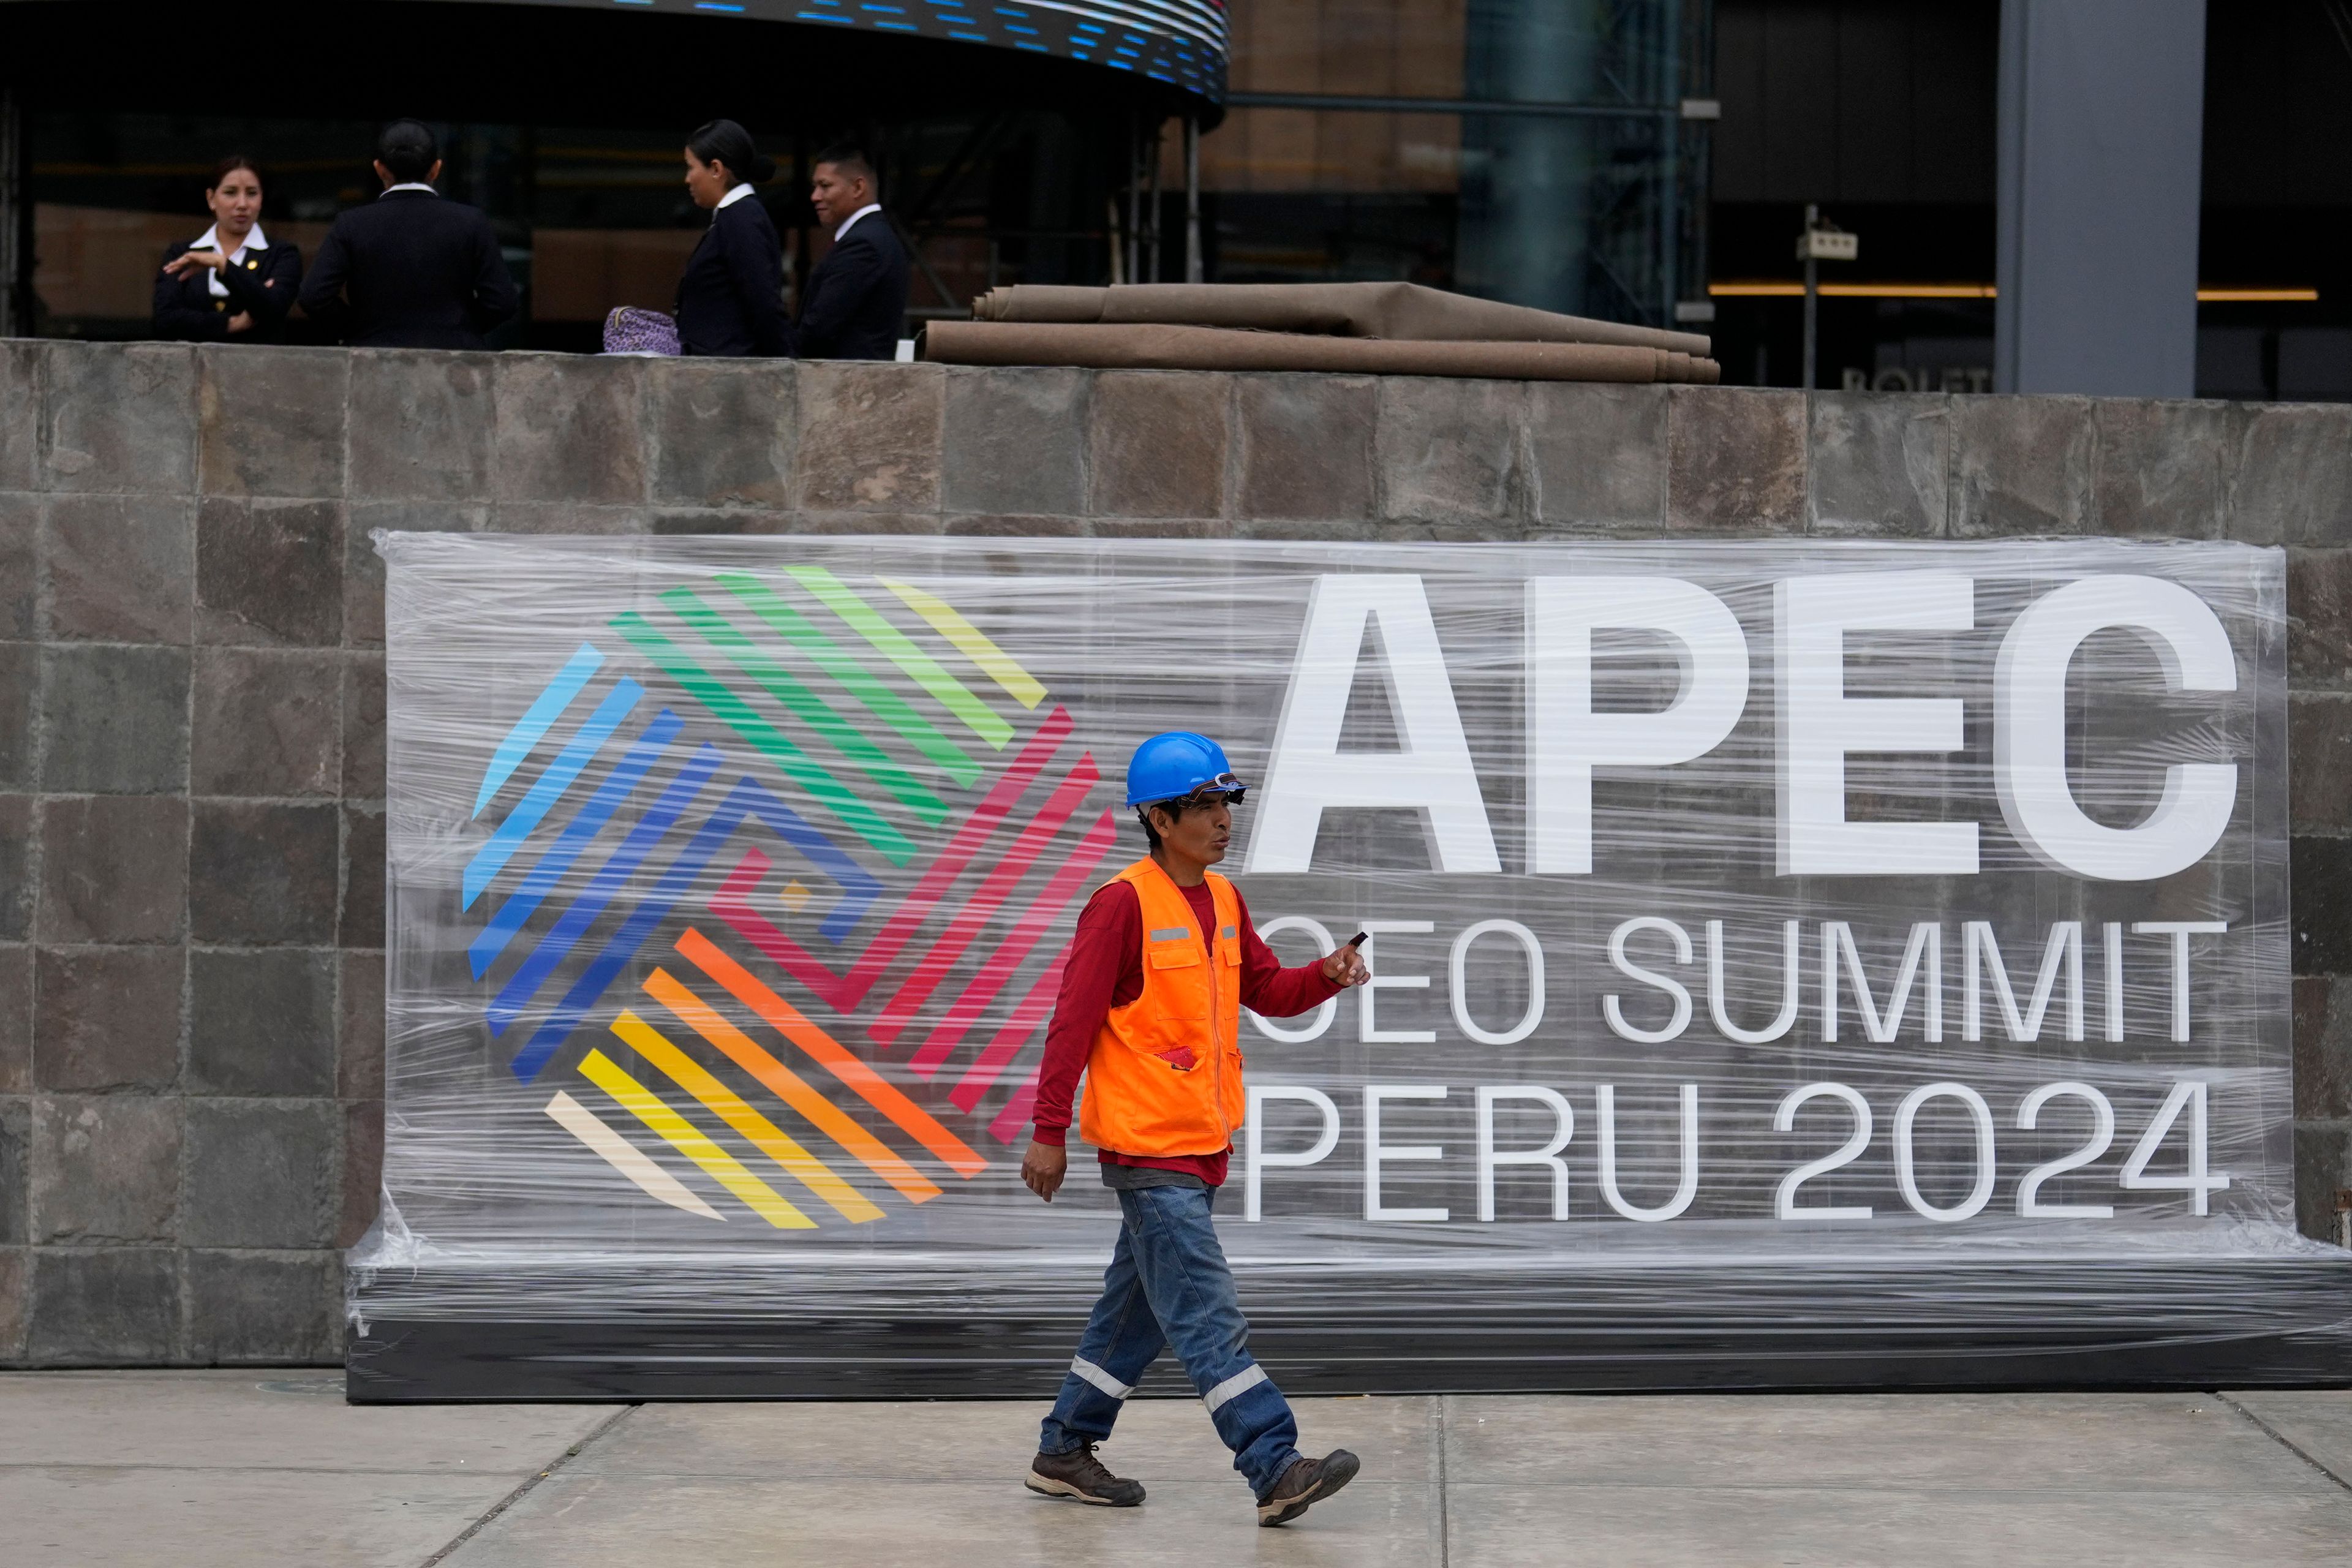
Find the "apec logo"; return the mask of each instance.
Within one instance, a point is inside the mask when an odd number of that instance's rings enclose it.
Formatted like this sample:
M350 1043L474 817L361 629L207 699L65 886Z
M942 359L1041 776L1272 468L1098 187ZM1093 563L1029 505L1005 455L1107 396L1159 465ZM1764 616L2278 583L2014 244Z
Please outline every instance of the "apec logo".
M1328 574L1316 580L1283 703L1244 870L1255 875L1307 873L1323 812L1341 808L1414 809L1423 815L1433 870L1498 875L1504 871L1425 589L1416 574ZM1527 874L1591 873L1594 768L1669 768L1700 760L1727 739L1748 706L1751 655L1743 627L1722 598L1686 579L1643 576L1547 576L1525 580L1522 662L1526 691ZM2086 638L2114 629L2137 636L2174 692L2234 692L2239 681L2230 637L2210 606L2180 584L2144 574L2081 576L2032 600L2006 631L1990 670L1994 786L2006 826L2042 866L2081 879L2126 882L2163 879L2199 862L2227 830L2238 792L2235 763L2169 763L2157 807L2133 826L2108 826L2086 815L2067 781L2066 686L2069 665ZM1799 574L1774 584L1771 642L1778 873L1782 876L1974 875L1979 869L1979 822L1874 823L1846 820L1846 757L1852 753L1950 753L1964 747L1964 699L1850 697L1844 693L1847 632L1969 632L1976 627L1975 579L1940 572ZM1664 637L1682 667L1678 694L1659 712L1595 711L1592 645L1599 631L1637 631ZM1340 731L1368 624L1381 635L1398 750L1342 751Z

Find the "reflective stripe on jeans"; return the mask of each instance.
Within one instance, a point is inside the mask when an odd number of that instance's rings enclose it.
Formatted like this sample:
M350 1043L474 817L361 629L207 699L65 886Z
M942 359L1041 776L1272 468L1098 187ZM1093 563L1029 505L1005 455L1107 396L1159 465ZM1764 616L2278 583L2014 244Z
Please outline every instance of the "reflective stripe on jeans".
M1213 1386L1202 1396L1207 1411L1213 1415L1225 1404L1247 1390L1266 1381L1266 1375L1260 1365L1254 1364Z
M1111 1398L1123 1400L1133 1392L1133 1385L1122 1384L1100 1366L1082 1357L1074 1357L1070 1369L1073 1373Z

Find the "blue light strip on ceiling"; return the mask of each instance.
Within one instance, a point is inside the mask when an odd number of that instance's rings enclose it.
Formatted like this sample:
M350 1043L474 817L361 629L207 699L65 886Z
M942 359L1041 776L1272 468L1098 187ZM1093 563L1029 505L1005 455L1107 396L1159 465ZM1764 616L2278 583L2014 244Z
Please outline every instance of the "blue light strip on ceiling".
M1142 77L1216 102L1224 99L1227 56L1227 0L609 0L634 8L803 22L935 37L1068 58Z

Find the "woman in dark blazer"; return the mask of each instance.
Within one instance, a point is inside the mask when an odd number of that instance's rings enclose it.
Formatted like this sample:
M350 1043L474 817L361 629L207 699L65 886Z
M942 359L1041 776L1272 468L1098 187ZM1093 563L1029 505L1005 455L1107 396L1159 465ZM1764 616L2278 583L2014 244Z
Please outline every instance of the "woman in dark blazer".
M287 315L295 300L301 276L300 255L293 245L268 241L258 223L263 190L260 175L252 159L237 154L222 159L205 197L215 222L197 239L170 247L153 289L153 328L158 336L181 341L281 342Z
M720 119L698 129L685 147L686 185L698 206L712 211L710 224L689 259L677 287L676 321L681 348L686 354L721 356L790 356L793 352L792 330L782 302L783 275L782 245L767 211L755 197L753 184L772 177L775 165L757 153L748 133L736 122Z

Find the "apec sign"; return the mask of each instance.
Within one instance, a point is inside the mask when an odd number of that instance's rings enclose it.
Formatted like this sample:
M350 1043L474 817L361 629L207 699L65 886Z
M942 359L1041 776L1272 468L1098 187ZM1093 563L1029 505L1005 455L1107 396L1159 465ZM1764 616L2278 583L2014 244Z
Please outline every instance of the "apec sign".
M1062 951L1084 898L1142 848L1117 782L1136 742L1170 728L1213 734L1251 784L1228 865L1265 939L1293 963L1363 928L1375 983L1297 1017L1246 1025L1250 1099L1223 1218L1237 1258L1404 1281L1474 1269L2036 1248L2168 1256L2285 1242L2292 1227L2282 555L2220 543L1413 545L1086 540L550 539L389 536L392 912L386 1181L404 1246L510 1289L509 1264L583 1258L622 1297L683 1292L695 1312L755 1309L775 1262L809 1300L900 1269L929 1280L1070 1279L1071 1215L1106 1199L1084 1181L1049 1211L1017 1179Z
M1425 816L1434 870L1494 874L1504 870L1423 586L1415 575L1364 574L1317 578L1276 728L1247 870L1274 873L1307 871L1323 813L1338 809L1409 809ZM1722 600L1696 583L1675 577L1547 576L1524 581L1527 818L1526 873L1591 873L1594 769L1673 767L1703 759L1728 737L1750 700L1750 655L1743 627ZM2084 813L2066 778L2065 684L2076 652L2095 634L2123 630L2140 640L2171 691L2235 691L2236 660L2221 618L2191 591L2158 576L2114 574L2083 576L2036 597L2011 624L1985 676L1994 736L1993 774L2002 816L2015 838L2052 868L2084 879L2149 881L2200 860L2228 826L2237 791L2235 763L2167 763L2161 802L2141 823L2107 826ZM1772 584L1778 871L1784 876L1974 875L1979 868L1977 823L1864 824L1846 817L1845 760L1853 752L1949 754L1962 748L1964 699L1846 696L1844 641L1852 632L1967 633L1975 627L1975 581L1955 574L1860 571L1785 578ZM1668 642L1682 671L1679 690L1655 713L1600 712L1594 709L1593 637L1601 631L1652 633ZM1339 728L1367 631L1375 626L1389 654L1385 677L1402 744L1393 751L1343 751Z

